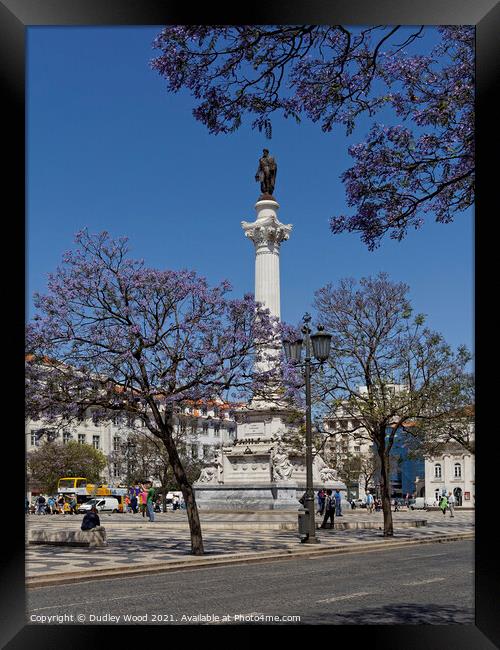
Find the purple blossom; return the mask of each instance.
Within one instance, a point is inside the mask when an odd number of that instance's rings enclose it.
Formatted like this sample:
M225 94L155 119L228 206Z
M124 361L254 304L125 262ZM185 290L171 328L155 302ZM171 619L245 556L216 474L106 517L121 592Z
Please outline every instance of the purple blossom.
M398 240L403 238L410 227L419 228L423 222L423 215L432 213L437 221L446 222L471 205L474 199L474 29L469 26L439 26L441 42L426 55L412 53L413 46L424 31L424 27L405 28L385 26L351 29L339 25L263 26L189 26L167 26L153 43L160 52L150 65L167 81L167 88L174 92L186 87L198 102L193 113L214 134L231 132L239 128L246 113L254 118L251 126L272 135L271 116L277 112L299 121L305 116L321 125L323 132L331 132L340 124L350 135L362 113L372 118L382 108L390 106L401 125L387 129L374 125L365 141L349 148L355 165L343 174L348 206L354 209L354 215L337 215L330 220L332 233L359 232L370 249L375 248L386 233Z

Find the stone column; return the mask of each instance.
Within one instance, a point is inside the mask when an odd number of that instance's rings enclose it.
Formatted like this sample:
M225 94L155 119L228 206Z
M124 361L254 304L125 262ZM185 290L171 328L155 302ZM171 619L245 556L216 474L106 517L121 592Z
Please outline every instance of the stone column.
M280 282L279 259L281 242L288 239L292 228L291 224L286 225L279 222L277 215L279 205L275 200L265 199L259 201L255 204L256 214L255 222L242 221L241 224L245 234L255 244L255 300L261 303L270 310L270 314L280 319Z

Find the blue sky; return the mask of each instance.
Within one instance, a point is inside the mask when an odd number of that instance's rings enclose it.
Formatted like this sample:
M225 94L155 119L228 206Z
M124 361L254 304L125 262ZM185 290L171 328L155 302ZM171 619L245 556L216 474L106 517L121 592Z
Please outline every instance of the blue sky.
M329 217L346 211L344 188L339 175L352 164L346 147L362 140L370 125L363 120L348 139L340 128L328 134L305 119L301 125L289 120L274 119L272 141L250 128L248 120L235 134L214 136L192 117L193 100L188 93L168 94L163 80L148 65L156 53L151 42L162 27L132 27L32 27L28 29L27 109L27 236L27 315L33 316L32 293L46 290L47 275L60 263L63 252L73 247L74 233L86 226L90 232L108 231L114 236L128 235L133 257L143 258L149 267L194 269L214 284L226 278L232 283L235 297L254 290L254 247L244 236L239 222L254 220L254 205L260 192L254 177L262 147L268 147L279 163L275 195L280 205L280 221L293 224L292 236L281 247L281 317L295 324L311 306L314 290L343 277L360 277L386 271L392 280L407 282L415 311L427 314L428 325L442 333L450 344L473 346L473 210L460 214L453 224L437 224L428 219L422 230L410 232L406 240L398 243L386 237L379 249L370 253L357 234L331 235L328 226Z

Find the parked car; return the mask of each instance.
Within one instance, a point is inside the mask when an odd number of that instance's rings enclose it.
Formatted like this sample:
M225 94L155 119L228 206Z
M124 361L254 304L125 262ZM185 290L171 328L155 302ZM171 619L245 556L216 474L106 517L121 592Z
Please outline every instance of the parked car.
M355 499L353 500L356 508L366 508L366 503L361 499Z
M98 512L119 512L119 504L118 500L114 497L102 497L100 498L93 498L86 502L81 504L78 511L82 513L89 512L94 505L97 508Z
M409 506L411 510L418 509L425 509L426 507L425 498L423 497L417 497L417 498L409 500Z

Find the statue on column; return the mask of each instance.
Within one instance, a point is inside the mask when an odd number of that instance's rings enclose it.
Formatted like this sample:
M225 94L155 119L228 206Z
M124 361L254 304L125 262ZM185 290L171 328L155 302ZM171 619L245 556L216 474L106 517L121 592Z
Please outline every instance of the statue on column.
M275 159L269 155L269 149L263 149L263 154L259 160L259 165L255 176L255 180L260 182L260 187L263 195L272 195L275 185L277 170L277 165Z

